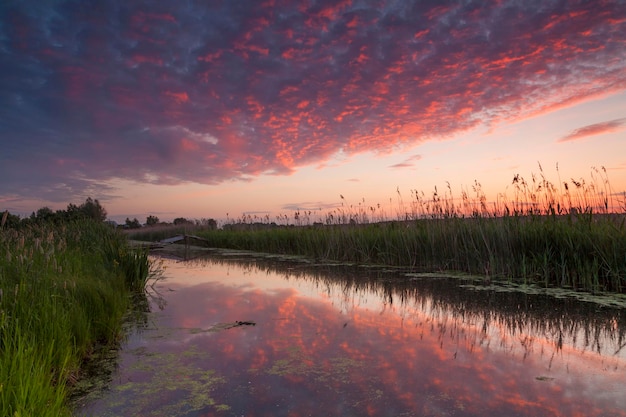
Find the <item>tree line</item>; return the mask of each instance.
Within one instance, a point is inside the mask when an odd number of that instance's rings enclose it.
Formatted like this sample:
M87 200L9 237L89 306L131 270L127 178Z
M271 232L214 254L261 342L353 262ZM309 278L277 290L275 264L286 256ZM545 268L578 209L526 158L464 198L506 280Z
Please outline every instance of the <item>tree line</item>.
M182 217L175 218L172 223L162 222L160 220L157 216L149 215L146 219L145 226L150 227L162 225L168 225L172 224L178 226L182 226L187 225L192 226L204 226L213 229L217 229L218 225L216 220L211 218L193 219L189 219ZM132 221L127 217L123 227L129 229L137 229L143 227L137 218L132 219Z
M67 209L53 210L46 206L42 207L27 217L22 218L18 215L12 214L7 211L0 212L0 227L15 228L22 226L37 224L61 224L72 221L90 219L99 222L105 222L107 219L107 211L98 200L88 197L83 204L77 205L72 203L68 204ZM114 222L110 224L127 229L135 229L148 226L166 225L170 223L162 222L157 216L148 215L143 226L137 218L132 219L126 218L125 223L118 225ZM183 217L178 217L173 220L173 225L201 225L214 229L218 228L216 220L212 219L191 220Z
M85 202L79 205L70 203L65 210L53 210L46 206L42 207L33 213L28 217L21 218L19 215L15 215L5 211L0 219L2 227L14 228L25 225L49 223L60 224L77 220L90 219L99 222L104 222L107 217L107 213L105 209L98 200L88 197Z

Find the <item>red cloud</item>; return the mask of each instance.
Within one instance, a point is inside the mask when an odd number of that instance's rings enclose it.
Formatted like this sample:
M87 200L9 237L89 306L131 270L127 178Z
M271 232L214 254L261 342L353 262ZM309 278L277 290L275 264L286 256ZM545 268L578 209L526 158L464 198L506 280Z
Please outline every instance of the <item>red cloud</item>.
M186 102L189 101L189 97L187 93L185 92L175 92L167 91L166 90L165 95L173 99L176 104L181 104Z
M614 132L621 130L626 123L626 118L623 118L589 125L576 129L569 134L559 139L557 142L564 142L576 140L591 136Z
M62 8L48 1L36 15L28 10L29 0L13 6L9 17L0 16L8 41L4 44L10 58L0 67L0 80L4 80L0 105L11 124L5 135L16 138L15 159L21 162L57 156L86 161L94 168L83 174L96 183L120 176L125 179L166 178L169 183L193 182L211 184L271 172L287 173L305 164L319 164L335 152L383 152L396 147L449 136L479 125L529 117L598 96L622 91L626 85L625 9L614 2L558 2L539 9L524 2L504 0L479 6L460 1L441 8L418 0L367 2L251 2L250 7L238 7L235 2L199 2L183 8L176 2L158 2L149 9L119 0L104 2L97 8ZM622 128L624 118L577 129L559 141L563 142ZM88 139L107 144L107 156L81 144ZM12 180L10 191L18 194L31 181L25 174L21 180ZM200 150L184 153L179 146L183 137L198 143ZM76 173L59 167L59 175L69 183ZM0 153L0 173L11 164ZM77 35L75 21L88 23ZM42 182L41 193L51 187Z

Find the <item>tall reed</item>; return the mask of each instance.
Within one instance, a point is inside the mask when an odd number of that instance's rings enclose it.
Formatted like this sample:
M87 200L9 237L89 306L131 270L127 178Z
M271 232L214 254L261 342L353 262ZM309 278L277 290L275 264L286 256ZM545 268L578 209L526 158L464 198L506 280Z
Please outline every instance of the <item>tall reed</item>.
M441 192L435 188L431 195L412 190L410 200L405 200L398 189L396 219L385 218L379 205L367 208L366 203L338 207L318 220L310 218L311 212L297 212L290 223L285 215L282 224L262 222L246 217L224 225L221 230L197 230L196 234L207 239L211 246L307 256L314 258L354 263L382 264L426 271L462 271L483 276L487 280L498 279L595 291L626 292L626 197L612 191L605 168L592 170L592 180L579 179L555 184L546 178L540 165L540 173L528 181L516 174L511 182L512 194L501 193L496 201L488 201L479 182L455 197L450 184Z
M0 416L56 416L71 415L66 399L73 382L80 377L80 365L99 344L116 343L120 336L122 316L128 308L131 292L140 288L147 278L148 264L147 255L130 251L124 237L103 223L85 220L55 226L34 224L22 229L0 229Z

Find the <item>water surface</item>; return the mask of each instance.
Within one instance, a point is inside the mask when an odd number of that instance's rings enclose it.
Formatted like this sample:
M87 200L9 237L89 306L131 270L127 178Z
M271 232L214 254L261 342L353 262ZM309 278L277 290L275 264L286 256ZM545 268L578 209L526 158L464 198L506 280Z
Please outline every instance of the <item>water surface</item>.
M77 415L96 416L626 416L625 311L573 300L510 292L483 291L465 287L459 279L424 278L355 267L318 267L238 256L209 258L186 262L164 259L164 276L151 290L150 309L124 342L106 389L93 391L78 402Z

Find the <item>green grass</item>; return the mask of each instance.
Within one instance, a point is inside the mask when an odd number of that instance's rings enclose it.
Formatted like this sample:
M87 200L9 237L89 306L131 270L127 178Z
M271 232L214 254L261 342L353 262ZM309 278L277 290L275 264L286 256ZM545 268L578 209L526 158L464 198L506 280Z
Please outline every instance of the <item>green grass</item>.
M81 364L97 346L114 344L119 340L123 314L127 311L133 291L142 289L148 276L148 254L130 249L124 236L104 224L91 221L81 221L60 225L33 225L20 229L0 229L0 416L57 416L72 415L67 401L73 382L80 377Z

